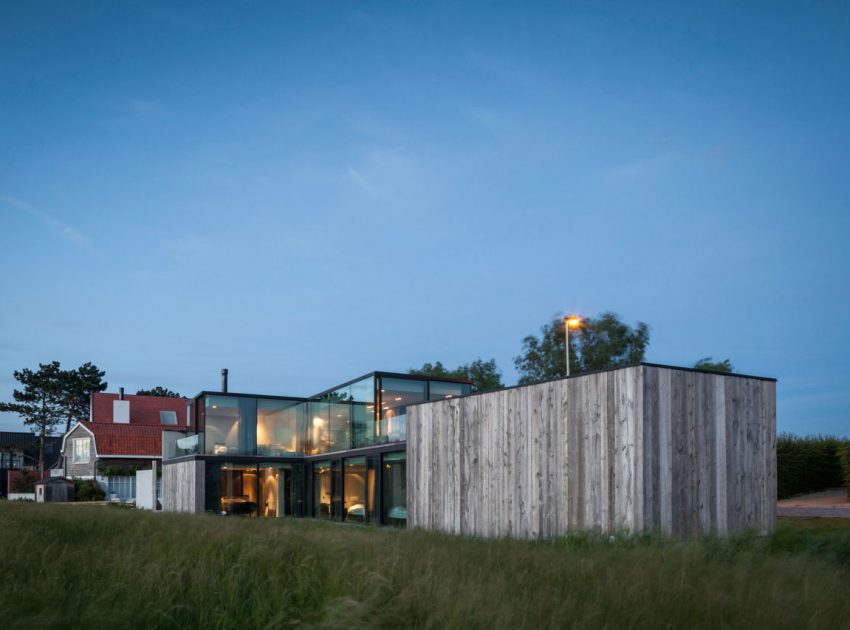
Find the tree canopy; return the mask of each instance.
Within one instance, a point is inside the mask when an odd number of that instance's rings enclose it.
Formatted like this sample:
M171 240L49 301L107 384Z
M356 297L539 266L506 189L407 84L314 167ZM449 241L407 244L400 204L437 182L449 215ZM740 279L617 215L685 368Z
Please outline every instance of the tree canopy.
M495 390L504 387L495 359L485 361L479 358L469 363L461 365L453 370L447 369L439 360L435 363L425 363L421 368L408 370L410 374L419 374L434 377L465 379L473 381L473 391L483 392Z
M726 373L730 373L734 370L733 366L728 358L721 361L715 361L710 357L704 357L700 359L694 364L694 368L704 370Z
M643 360L649 341L649 325L640 321L633 327L621 321L617 315L611 312L605 312L594 318L584 318L580 327L570 332L570 373L575 374L592 370L609 368L637 363ZM556 316L547 324L541 327L541 336L529 335L523 339L523 352L513 360L521 376L518 384L525 384L566 376L566 360L565 325L562 317Z
M105 373L89 362L84 364L75 370L63 370L59 361L53 361L49 363L40 364L37 371L25 368L12 374L23 388L13 390L14 403L0 403L0 411L17 413L22 417L24 425L40 436L39 457L39 467L43 473L44 451L44 436L53 433L64 419L66 423L65 430L69 430L71 422L85 419L89 415L90 393L105 390L107 385L102 379Z
M150 389L139 389L136 393L136 395L141 395L163 397L181 398L180 394L167 388L161 386L157 386Z
M87 362L75 370L63 370L63 404L66 416L66 433L72 423L84 420L89 416L90 406L90 395L94 392L103 392L107 387L107 382L103 381L106 372L98 370L97 365Z

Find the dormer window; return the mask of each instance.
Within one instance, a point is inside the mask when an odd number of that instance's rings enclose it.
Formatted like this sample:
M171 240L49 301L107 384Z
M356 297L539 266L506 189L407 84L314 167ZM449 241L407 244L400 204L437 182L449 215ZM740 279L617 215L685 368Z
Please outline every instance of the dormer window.
M171 425L176 426L178 422L177 421L177 415L176 411L159 411L160 419L162 425Z

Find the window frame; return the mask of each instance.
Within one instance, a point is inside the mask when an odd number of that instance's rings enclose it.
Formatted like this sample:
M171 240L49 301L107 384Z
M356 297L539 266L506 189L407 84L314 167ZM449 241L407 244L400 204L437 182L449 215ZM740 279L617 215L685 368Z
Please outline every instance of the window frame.
M91 462L91 439L87 437L85 438L74 438L72 441L72 464L78 465L79 464L87 464ZM85 450L85 459L83 459L81 454L78 453L78 444L84 444L86 445Z

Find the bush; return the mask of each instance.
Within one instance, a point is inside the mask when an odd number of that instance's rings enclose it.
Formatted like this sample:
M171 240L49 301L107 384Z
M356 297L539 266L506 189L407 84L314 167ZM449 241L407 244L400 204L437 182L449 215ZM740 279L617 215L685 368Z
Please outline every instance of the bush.
M78 480L74 480L75 488L75 501L85 502L92 501L101 501L105 499L105 492L97 481L91 479L83 480L76 479Z
M847 491L848 499L850 499L850 442L846 442L839 450L839 457L842 469L844 484Z
M30 472L24 472L23 474L14 478L12 483L14 491L17 493L33 493L35 490L34 486L36 479L35 475Z
M844 485L839 457L839 449L849 443L833 436L812 436L800 437L785 433L777 437L777 493L779 499Z

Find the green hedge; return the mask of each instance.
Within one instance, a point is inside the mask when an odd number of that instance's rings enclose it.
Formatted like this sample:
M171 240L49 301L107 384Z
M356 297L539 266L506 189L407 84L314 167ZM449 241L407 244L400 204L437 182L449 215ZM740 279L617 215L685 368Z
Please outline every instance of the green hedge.
M839 450L839 457L841 464L843 474L844 484L847 490L848 499L850 499L850 442L846 442Z
M845 485L839 455L839 449L845 447L849 442L832 436L812 436L800 437L785 433L778 436L777 443L777 493L779 499Z
M83 502L96 501L101 501L105 499L105 492L97 481L90 479L83 480L79 479L75 479L75 501Z

